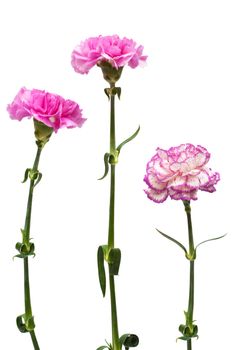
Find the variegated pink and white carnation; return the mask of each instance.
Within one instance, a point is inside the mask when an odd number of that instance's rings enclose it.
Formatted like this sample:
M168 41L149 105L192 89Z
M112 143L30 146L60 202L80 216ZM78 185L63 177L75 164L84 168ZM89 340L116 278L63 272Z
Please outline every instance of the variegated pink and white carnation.
M121 39L118 35L106 36L93 37L89 38L82 42L73 50L71 63L75 71L82 74L88 73L91 68L97 64L103 62L107 62L111 64L116 70L128 64L131 68L136 68L140 64L144 63L148 57L143 55L143 46L139 45L139 46L131 39L125 38Z
M145 191L149 199L150 199L157 203L162 203L170 196L171 199L180 200L196 200L198 190L213 192L215 191L215 186L220 179L220 176L218 172L213 172L207 165L210 158L210 153L203 147L199 145L197 146L188 143L165 150L158 148L156 153L148 163L146 173L144 180L149 187Z

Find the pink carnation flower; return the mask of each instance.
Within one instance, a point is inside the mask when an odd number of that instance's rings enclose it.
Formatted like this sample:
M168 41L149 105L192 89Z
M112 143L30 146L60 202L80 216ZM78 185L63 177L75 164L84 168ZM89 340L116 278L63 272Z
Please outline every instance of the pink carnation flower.
M128 64L131 68L135 68L141 63L146 61L147 57L142 55L143 50L143 46L139 46L137 47L135 42L131 39L124 38L120 39L118 35L108 36L101 36L96 37L92 37L87 39L77 46L72 53L72 59L71 63L75 71L82 74L88 73L90 69L98 63L105 61L109 62L114 68L118 69Z
M157 203L161 203L165 201L169 195L174 200L197 200L197 191L200 190L214 193L215 189L214 185L221 179L219 173L213 171L206 165L209 161L210 155L204 147L200 146L195 146L191 144L182 144L177 147L171 147L168 151L158 148L157 147L157 152L152 158L147 165L147 171L144 180L149 187L145 191L149 199L150 199Z
M78 104L70 100L66 100L62 97L58 95L36 89L30 90L22 87L14 99L12 103L7 106L7 110L9 113L11 118L21 121L25 117L32 117L37 120L54 129L55 133L59 129L63 127L71 128L76 127L81 127L86 119L82 118L82 110L80 109Z

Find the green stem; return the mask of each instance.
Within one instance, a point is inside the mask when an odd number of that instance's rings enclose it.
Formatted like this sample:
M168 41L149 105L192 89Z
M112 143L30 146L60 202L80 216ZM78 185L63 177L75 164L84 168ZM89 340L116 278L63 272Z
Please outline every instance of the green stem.
M188 309L189 321L192 325L193 319L194 301L194 261L190 261L190 272L189 289L189 294Z
M35 180L31 180L30 183L29 193L28 198L26 214L24 229L25 235L25 243L29 243L30 235L31 214L32 208L33 192L34 188L34 184ZM32 172L34 172L38 171L38 166L42 149L43 148L38 146L36 155L32 170Z
M109 215L109 221L108 242L108 251L114 248L114 225L115 203L115 161L114 156L111 160L111 169L110 192ZM110 268L109 270L110 295L111 305L111 310L112 332L112 342L113 350L120 350L119 334L118 330L117 311L116 301L115 288L114 276L110 274ZM111 95L110 98L110 154L115 155L116 149L115 123L115 95ZM116 84L110 84L110 88L114 88Z
M117 313L116 299L115 292L115 287L114 276L109 273L110 290L111 306L111 312L112 330L112 342L113 350L118 350L120 349L119 338L118 326Z
M30 287L29 272L29 264L28 257L26 257L22 260L24 260L24 288L25 310L25 319L28 320L32 318L33 318L33 316L31 304ZM34 187L35 179L31 179L30 182L29 194L28 197L26 214L25 223L23 233L24 231L24 235L23 239L25 244L28 245L30 244L30 230L31 220L32 204ZM32 170L32 173L37 172L41 153L42 149L42 147L38 146L36 155ZM30 333L33 345L35 350L40 350L37 340L34 330L33 329Z
M29 274L29 270L28 257L27 257L23 259L24 261L24 289L25 307L25 314L27 318L31 318L32 316L31 300L30 295L30 291Z
M190 201L183 201L184 204L187 217L188 228L189 246L189 252L188 257L190 262L190 266L189 287L189 292L188 309L186 319L186 326L188 326L192 329L193 325L193 321L194 299L194 272L195 252L193 234L191 215L191 210ZM192 350L192 339L187 340L187 350Z
M111 94L110 99L110 154L113 152L115 152L116 146L115 126L115 95ZM110 84L110 88L112 88L112 90L115 86L115 84Z
M36 336L34 331L31 331L30 333L32 342L35 350L40 350L40 349Z
M110 194L109 213L109 222L108 241L108 250L114 248L114 230L115 204L115 164L111 164L111 171L110 190Z

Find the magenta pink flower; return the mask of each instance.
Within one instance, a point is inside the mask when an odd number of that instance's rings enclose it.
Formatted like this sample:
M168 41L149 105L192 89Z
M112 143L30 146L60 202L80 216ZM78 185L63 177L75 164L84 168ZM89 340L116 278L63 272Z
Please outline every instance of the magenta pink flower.
M147 172L144 179L148 186L145 192L149 198L155 202L160 203L164 202L168 196L176 200L197 200L197 191L200 190L214 193L215 189L214 185L220 180L220 176L218 172L214 172L206 165L209 161L210 155L204 147L200 146L195 146L191 144L182 144L177 147L171 147L168 151L158 148L157 147L157 152L152 158L147 165Z
M92 37L87 39L77 46L72 53L72 59L71 63L75 71L82 74L88 73L91 68L97 64L104 61L110 63L113 67L117 69L124 66L128 64L131 68L135 68L141 63L146 61L147 57L142 55L143 50L143 46L139 46L137 47L135 42L131 39L124 38L120 39L118 35L108 36L101 36L96 37Z
M66 100L62 97L58 95L36 89L30 90L22 87L14 99L12 103L8 105L7 109L12 119L21 120L25 117L32 117L37 120L54 129L55 133L59 129L63 127L71 128L76 127L81 127L86 119L82 118L82 111L79 106L76 102L70 100Z

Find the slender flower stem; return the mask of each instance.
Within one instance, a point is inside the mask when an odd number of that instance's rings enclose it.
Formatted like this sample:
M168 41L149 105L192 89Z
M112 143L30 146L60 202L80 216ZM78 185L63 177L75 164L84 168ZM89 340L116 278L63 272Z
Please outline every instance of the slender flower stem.
M187 341L187 350L192 350L192 343L191 339Z
M111 250L109 249L114 248L114 227L115 209L115 164L111 164L111 173L110 178L111 176L110 185L110 195L109 214L109 222L108 241L108 250Z
M40 348L35 334L33 316L31 304L30 288L29 271L29 261L28 257L24 257L24 290L25 308L25 312L24 316L26 325L26 328L29 327L29 331L31 336L32 342L35 350L40 350ZM30 179L30 185L27 206L26 215L24 228L23 233L23 243L27 246L25 247L30 247L30 231L31 217L32 207L33 193L35 184L38 174L38 167L41 153L42 149L41 145L38 145L37 151L33 167L30 171L29 175ZM28 325L28 321L32 323L32 327Z
M115 201L115 155L116 151L115 130L115 95L111 93L110 100L110 155L111 169L110 192L109 217L108 245L108 252L114 248L114 223ZM110 268L109 270L110 295L111 303L111 310L112 332L112 342L113 350L120 350L119 335L118 328L117 311L115 290L115 286L114 275L110 275ZM110 84L110 88L114 88L116 84Z
M25 238L26 242L24 243L28 243L30 238L30 232L31 216L32 206L33 194L35 179L32 178L30 181L30 185L28 198L26 214L24 229L25 234ZM42 149L42 147L38 146L36 155L32 170L32 173L36 173L38 171L38 167L41 153Z
M40 349L36 336L34 331L31 331L30 333L32 342L34 346L34 349L39 350L40 350Z
M188 326L192 331L193 327L193 321L194 299L194 272L195 252L193 234L192 226L190 201L183 201L184 204L187 217L188 228L189 246L189 252L188 256L190 263L190 269L189 288L189 292L188 309L186 317L186 326ZM192 350L192 339L188 339L187 342L187 350Z

